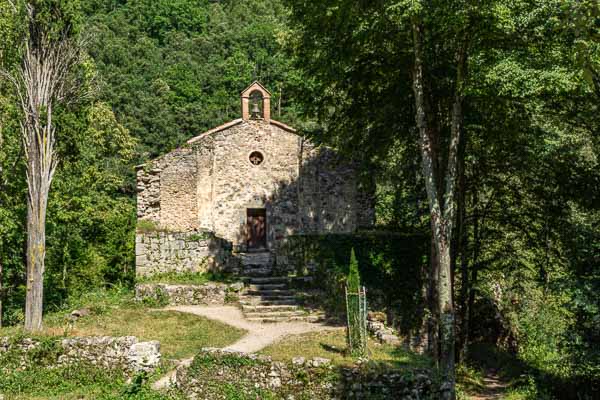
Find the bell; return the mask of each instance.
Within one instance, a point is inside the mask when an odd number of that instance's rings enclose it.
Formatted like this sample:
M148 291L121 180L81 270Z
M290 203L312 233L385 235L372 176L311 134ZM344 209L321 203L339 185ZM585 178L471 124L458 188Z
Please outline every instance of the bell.
M257 102L253 102L252 111L251 109L252 117L253 119L257 119L261 117L261 112Z

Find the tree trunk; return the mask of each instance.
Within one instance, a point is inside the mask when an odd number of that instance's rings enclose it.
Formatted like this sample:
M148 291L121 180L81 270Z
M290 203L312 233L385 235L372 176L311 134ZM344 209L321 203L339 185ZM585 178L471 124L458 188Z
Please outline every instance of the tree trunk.
M47 199L48 193L35 193L29 196L34 199L28 201L28 218L27 225L28 229L27 248L27 286L25 312L25 329L29 331L36 331L41 330L42 326L43 300L43 276L45 265L45 220Z
M436 239L433 234L432 234L430 242L430 271L428 275L428 282L427 299L430 316L428 323L428 352L437 364L439 361L440 350L439 333L439 319L438 296L438 292L437 290L439 278L439 260L436 248ZM430 224L431 233L435 228L432 221Z
M3 300L4 296L3 285L3 263L1 252L0 254L0 328L2 328L3 322ZM2 250L0 247L0 253Z
M468 343L471 339L471 322L473 319L473 310L476 290L475 285L477 284L479 264L479 258L481 238L479 216L480 218L478 193L474 192L473 195L473 208L474 212L473 225L473 249L470 280L470 287L468 295L467 308L467 329L465 333L465 342Z
M459 334L457 342L458 347L457 352L457 362L465 359L467 354L466 331L468 330L467 311L467 302L470 282L469 280L468 245L469 239L466 215L467 205L467 186L464 155L466 150L466 135L462 134L459 146L458 167L457 206L457 232L456 258L455 263L458 264L460 259L460 272L461 282L459 298Z
M28 208L27 219L27 229L28 233L26 255L27 273L25 317L25 329L31 331L39 330L42 326L44 261L45 257L45 227L48 195L58 160L55 151L55 128L53 124L53 104L63 102L68 98L73 98L78 86L78 80L71 80L70 74L74 67L80 62L82 44L69 39L69 27L65 27L62 32L49 32L47 26L42 24L36 19L37 3L30 3L26 5L30 35L24 36L23 60L17 77L3 73L15 84L23 116L21 130L24 150L27 161Z
M415 21L413 25L414 54L413 89L415 97L416 123L419 133L419 141L421 153L423 174L429 205L432 230L432 236L435 246L435 252L437 256L437 263L439 274L436 291L438 296L439 328L441 343L439 362L442 375L442 381L440 399L454 399L454 318L451 293L450 260L449 231L451 233L451 224L444 220L438 196L437 178L434 164L437 156L434 152L433 144L427 128L427 120L425 111L424 86L424 76L422 42L423 29L420 23ZM448 174L453 172L452 163L449 162ZM447 189L452 187L447 179ZM444 196L446 202L449 196ZM450 206L450 213L454 208Z
M455 216L455 199L460 139L463 119L462 100L462 89L466 60L466 37L457 54L457 72L455 93L452 109L452 116L447 165L444 176L445 187L441 198L438 182L440 178L439 171L435 164L438 157L436 145L439 141L439 132L430 131L427 126L428 118L426 112L423 41L423 27L420 20L416 17L412 24L414 53L413 88L415 99L415 119L419 134L419 142L421 153L423 174L429 204L432 233L437 261L436 265L439 276L436 291L438 303L440 343L439 365L442 376L442 383L440 389L440 399L451 400L455 399L455 320L453 302L453 286L451 258L451 248L453 227Z

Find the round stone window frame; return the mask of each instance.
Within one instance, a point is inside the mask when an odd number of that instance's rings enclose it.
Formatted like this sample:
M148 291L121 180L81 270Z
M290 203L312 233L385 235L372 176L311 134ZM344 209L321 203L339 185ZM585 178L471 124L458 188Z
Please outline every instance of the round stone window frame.
M250 164L254 167L258 167L264 164L265 163L265 159L264 152L261 150L254 150L249 153L247 158ZM256 164L252 161L253 156L259 156L261 161Z

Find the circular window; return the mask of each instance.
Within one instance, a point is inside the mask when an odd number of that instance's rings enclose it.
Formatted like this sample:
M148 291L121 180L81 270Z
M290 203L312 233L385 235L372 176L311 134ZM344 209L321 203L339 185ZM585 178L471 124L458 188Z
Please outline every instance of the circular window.
M253 151L249 156L249 161L254 165L259 165L263 162L264 158L263 154L261 152L257 151Z

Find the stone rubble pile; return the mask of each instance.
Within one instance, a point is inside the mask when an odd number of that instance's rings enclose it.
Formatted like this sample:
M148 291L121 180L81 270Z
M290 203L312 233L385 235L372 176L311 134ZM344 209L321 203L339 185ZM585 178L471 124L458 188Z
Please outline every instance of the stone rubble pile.
M387 327L385 323L386 319L385 313L377 312L369 312L367 318L367 327L368 331L382 343L396 346L401 344L401 340L397 333L393 328Z

